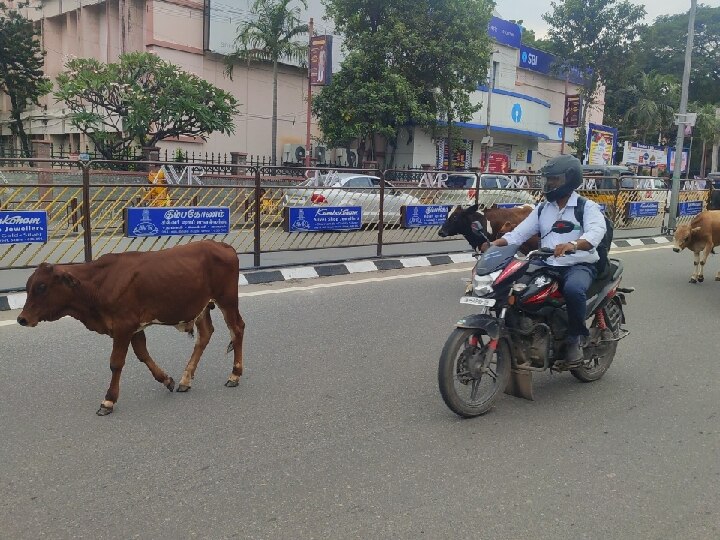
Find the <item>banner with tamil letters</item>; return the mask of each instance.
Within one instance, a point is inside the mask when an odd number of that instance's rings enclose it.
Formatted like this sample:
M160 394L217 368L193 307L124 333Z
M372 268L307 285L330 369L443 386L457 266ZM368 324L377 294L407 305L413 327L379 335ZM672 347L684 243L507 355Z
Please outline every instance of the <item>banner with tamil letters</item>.
M124 229L126 237L141 237L164 236L229 234L230 225L230 207L192 207L154 208L132 207L124 210Z

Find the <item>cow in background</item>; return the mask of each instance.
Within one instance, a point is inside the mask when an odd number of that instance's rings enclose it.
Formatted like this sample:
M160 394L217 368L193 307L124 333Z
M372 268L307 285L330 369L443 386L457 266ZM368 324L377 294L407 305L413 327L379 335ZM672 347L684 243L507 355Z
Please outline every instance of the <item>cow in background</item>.
M685 223L678 226L674 234L674 251L678 253L686 248L694 253L694 271L689 281L691 283L704 282L704 267L708 257L713 251L714 247L720 245L720 211L704 211L694 217L689 224ZM720 272L715 277L715 281L720 281Z
M230 387L237 386L243 371L242 348L245 324L238 310L239 261L233 246L210 240L204 240L159 251L107 254L90 263L71 265L40 264L27 281L27 301L17 320L20 325L34 327L41 321L55 321L65 316L70 316L82 322L88 329L112 337L113 344L110 360L111 382L97 415L103 416L111 413L118 399L120 378L130 344L140 361L146 364L155 379L172 392L176 382L153 361L146 347L145 327L155 324L173 326L192 335L197 328L195 346L178 387L180 393L189 390L200 358L214 330L209 312L216 304L222 313L232 339L227 351L234 350L232 373L225 384Z
M495 206L480 210L476 204L467 208L457 207L450 213L437 234L443 238L460 234L464 237L475 251L479 251L483 244L493 240L512 230L528 216L533 209L531 205L526 205L509 208L502 208ZM539 238L534 236L521 246L520 250L525 253L538 248L539 244Z

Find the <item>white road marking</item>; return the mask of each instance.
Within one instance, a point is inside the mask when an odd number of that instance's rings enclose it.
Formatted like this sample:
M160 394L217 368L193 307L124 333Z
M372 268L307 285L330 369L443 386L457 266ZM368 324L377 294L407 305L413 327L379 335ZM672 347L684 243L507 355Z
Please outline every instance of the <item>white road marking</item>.
M643 242L639 239L628 239L630 240L626 240L630 246L642 246L643 244Z
M417 267L430 266L430 263L427 257L414 257L410 258L402 258L401 261L404 267L409 268L413 267Z
M316 270L312 267L297 267L295 268L281 269L282 274L286 280L295 279L300 279L315 278L319 277Z

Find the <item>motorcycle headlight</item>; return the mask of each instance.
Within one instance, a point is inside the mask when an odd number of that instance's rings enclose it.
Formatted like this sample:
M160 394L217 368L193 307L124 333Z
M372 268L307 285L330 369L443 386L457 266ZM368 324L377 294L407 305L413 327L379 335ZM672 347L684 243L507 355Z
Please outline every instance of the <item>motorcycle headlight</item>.
M501 270L497 271L487 275L475 275L473 279L473 290L476 296L485 296L494 292L492 285L491 285L500 274Z

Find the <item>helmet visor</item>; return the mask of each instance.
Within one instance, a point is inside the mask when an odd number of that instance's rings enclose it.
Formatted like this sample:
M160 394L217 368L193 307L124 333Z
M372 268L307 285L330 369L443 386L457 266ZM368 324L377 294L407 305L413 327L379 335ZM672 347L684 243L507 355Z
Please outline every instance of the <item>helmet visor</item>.
M563 186L566 181L566 177L565 172L561 174L542 174L541 179L542 188L544 193L548 193Z

